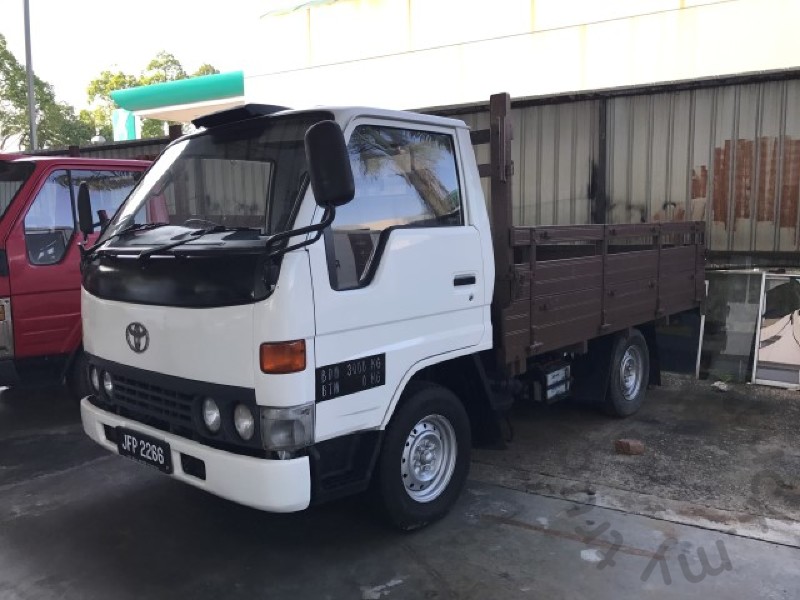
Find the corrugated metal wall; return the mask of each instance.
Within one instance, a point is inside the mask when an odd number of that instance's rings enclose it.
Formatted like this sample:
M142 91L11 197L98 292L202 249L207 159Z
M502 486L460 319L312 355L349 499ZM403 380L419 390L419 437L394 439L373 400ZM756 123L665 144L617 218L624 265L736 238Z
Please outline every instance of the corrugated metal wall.
M20 181L0 181L0 215L2 215L10 204L12 199L20 187Z
M165 139L153 139L155 140L134 144L112 144L80 147L80 155L94 158L135 159L147 159L152 160L165 148L169 140Z
M549 105L542 104L513 109L515 180L514 201L515 221L521 224L580 224L592 222L632 223L657 220L706 220L711 251L754 253L800 250L800 80L787 80L648 94L619 96ZM459 116L475 129L488 128L488 113L483 111ZM487 162L486 148L479 148L479 162ZM601 157L601 127L606 140ZM605 177L597 172L605 164Z
M56 155L61 156L73 154L73 155L94 158L125 159L153 160L166 146L171 140L167 138L156 138L144 140L136 140L125 142L115 142L77 147L42 150L33 153L41 156Z
M629 223L657 220L704 220L707 224L709 249L720 252L767 253L799 251L800 243L800 80L784 80L633 95L594 95L596 99L513 107L514 213L517 224L582 224L594 222ZM128 158L157 155L168 140L81 148L85 156ZM487 109L456 115L476 130L489 127ZM478 163L488 162L488 145L478 147Z
M597 164L599 148L599 101L585 101L565 104L558 104L512 109L511 115L514 131L512 150L515 169L513 196L515 223L523 225L588 223L592 221L590 194L592 183L592 169ZM488 111L457 115L475 130L489 128ZM489 146L476 146L478 163L489 163ZM484 193L488 196L488 181L484 181Z

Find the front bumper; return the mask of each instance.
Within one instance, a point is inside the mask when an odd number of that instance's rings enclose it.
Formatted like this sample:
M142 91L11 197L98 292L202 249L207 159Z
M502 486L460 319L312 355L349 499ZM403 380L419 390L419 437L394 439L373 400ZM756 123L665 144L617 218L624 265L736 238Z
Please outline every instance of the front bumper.
M81 400L81 416L84 430L88 436L111 452L117 453L117 445L106 438L104 426L114 428L122 426L169 443L174 469L170 476L216 495L241 504L262 510L274 512L290 512L302 510L309 506L311 494L310 466L308 457L285 460L274 460L251 457L215 449L145 425L98 408L90 403L88 397ZM200 479L184 472L182 468L181 453L205 462L205 480Z

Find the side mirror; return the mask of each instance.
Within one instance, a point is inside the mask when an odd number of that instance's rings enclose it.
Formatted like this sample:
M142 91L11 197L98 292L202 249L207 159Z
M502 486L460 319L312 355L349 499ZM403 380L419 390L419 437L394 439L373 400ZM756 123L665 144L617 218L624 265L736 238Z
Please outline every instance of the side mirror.
M90 196L88 187L86 183L82 182L79 186L77 199L79 227L85 237L93 233L94 229Z
M354 196L355 192L353 176L348 153L342 130L336 122L328 120L317 123L309 128L305 136L305 150L312 189L317 204L324 208L331 208L347 204Z

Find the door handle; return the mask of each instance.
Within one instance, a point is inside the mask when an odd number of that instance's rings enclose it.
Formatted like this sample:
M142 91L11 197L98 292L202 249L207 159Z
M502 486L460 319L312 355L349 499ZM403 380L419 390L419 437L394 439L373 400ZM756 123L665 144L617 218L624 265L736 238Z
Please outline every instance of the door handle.
M460 275L455 277L453 281L453 285L457 287L460 286L473 285L476 283L476 279L475 275Z

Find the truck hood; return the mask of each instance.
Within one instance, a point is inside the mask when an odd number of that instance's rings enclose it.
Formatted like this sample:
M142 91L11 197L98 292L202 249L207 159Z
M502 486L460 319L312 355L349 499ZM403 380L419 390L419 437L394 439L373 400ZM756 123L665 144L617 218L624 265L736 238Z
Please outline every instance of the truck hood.
M255 349L253 339L253 305L246 305L200 309L134 304L101 299L90 294L84 289L82 293L82 310L84 345L87 352L101 358L137 368L194 380L253 388Z
M314 311L310 269L307 251L301 250L288 253L283 260L278 284L272 294L264 300L248 304L203 308L141 304L98 297L82 288L82 311L84 346L87 352L100 358L137 368L196 381L256 389L256 402L273 406L295 405L314 398ZM266 375L260 371L259 348L262 343L306 339L307 371L292 374Z

